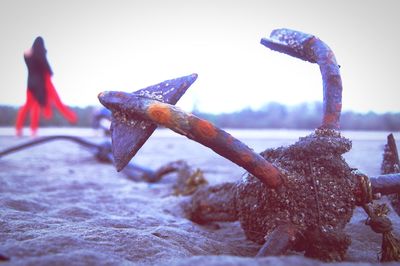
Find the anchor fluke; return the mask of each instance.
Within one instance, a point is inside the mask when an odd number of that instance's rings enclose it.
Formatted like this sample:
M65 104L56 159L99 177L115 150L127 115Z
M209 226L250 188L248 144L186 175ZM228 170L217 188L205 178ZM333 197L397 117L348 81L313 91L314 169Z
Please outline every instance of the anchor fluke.
M103 92L98 95L99 101L112 112L111 133L112 145L112 149L115 165L118 171L122 170L129 162L132 158L148 139L157 127L156 124L148 120L144 120L135 116L127 116L126 111L122 112L120 110L130 110L130 105L139 103L138 98L146 98L169 104L175 105L178 101L197 78L197 74L193 74L166 81L160 83L137 91L132 93L120 92Z

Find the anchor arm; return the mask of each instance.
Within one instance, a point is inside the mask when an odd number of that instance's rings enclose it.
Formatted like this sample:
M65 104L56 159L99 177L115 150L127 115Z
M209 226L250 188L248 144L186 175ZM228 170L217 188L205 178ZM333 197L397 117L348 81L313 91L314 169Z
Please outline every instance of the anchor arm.
M223 130L213 125L213 124L194 115L186 113L175 106L150 99L129 94L124 94L120 92L104 92L99 94L99 100L103 105L112 110L118 109L122 113L126 115L128 119L139 118L145 121L149 121L169 128L177 133L185 136L208 147L220 155L239 165L258 178L270 188L276 188L283 182L281 174L279 170L260 155L238 140ZM126 99L121 102L121 98Z
M100 144L93 143L84 139L80 137L67 135L56 135L52 136L47 136L38 138L0 151L0 158L15 152L31 147L48 142L58 140L66 140L74 142L81 145L90 150L98 161L108 163L113 163L114 161L111 150L111 146L109 142L105 142ZM131 180L139 181L143 180L151 183L159 181L164 175L173 171L158 171L156 172L152 170L138 165L130 162L127 166L122 172Z
M342 105L342 83L339 69L340 67L337 63L333 52L323 41L312 35L289 29L278 29L273 30L269 38L262 38L260 43L272 50L284 53L312 63L316 63L319 65L323 82L323 116L321 128L339 129L339 123Z
M373 177L370 178L371 185L373 194L380 193L383 195L393 194L398 193L400 193L400 173L394 173L396 174L391 174L381 175Z
M281 225L276 228L269 234L265 237L265 242L255 257L273 256L277 256L284 255L288 250L292 249L296 242L300 240L299 231L292 225Z

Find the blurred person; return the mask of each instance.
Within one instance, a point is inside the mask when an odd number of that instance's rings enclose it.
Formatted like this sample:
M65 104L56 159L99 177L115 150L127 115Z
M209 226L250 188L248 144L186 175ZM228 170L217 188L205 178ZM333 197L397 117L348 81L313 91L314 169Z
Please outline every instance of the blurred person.
M111 110L110 112L107 108L101 107L94 109L93 113L92 114L92 127L96 132L101 131L104 135L108 136L110 135L111 115L112 117Z
M21 136L26 115L30 110L30 120L31 135L36 137L39 121L40 113L43 112L44 119L50 119L52 116L52 106L55 106L69 123L74 124L77 122L77 116L73 111L62 103L58 94L51 80L53 73L46 56L47 51L45 47L43 38L39 36L35 39L31 48L24 53L24 59L28 70L27 93L26 103L19 109L16 120L16 135Z

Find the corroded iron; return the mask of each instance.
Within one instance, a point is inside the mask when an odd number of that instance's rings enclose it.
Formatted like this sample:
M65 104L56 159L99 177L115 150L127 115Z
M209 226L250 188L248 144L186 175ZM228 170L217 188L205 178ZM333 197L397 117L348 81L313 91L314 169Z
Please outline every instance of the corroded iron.
M399 193L400 191L400 173L393 173L395 174L390 174L375 176L370 179L371 183L372 193L375 194L379 193L383 195L389 195L395 193Z
M152 99L161 102L169 103L173 105L177 103L177 102L197 78L197 74L192 74L187 76L165 81L160 83L137 91L133 93L126 93L122 92L118 93L113 93L113 101L117 101L119 105L108 106L112 113L111 126L112 150L117 170L119 171L123 169L156 129L157 125L149 120L137 119L134 117L127 118L125 114L120 110L125 110L124 106L129 106L131 103L131 99L127 96L132 95L134 99ZM101 100L106 93L101 93L98 98Z
M272 31L270 37L261 39L261 43L272 50L284 53L312 63L316 63L319 65L323 81L323 116L322 127L334 129L339 129L339 123L342 105L342 83L339 69L340 67L337 63L333 52L323 41L312 35L289 29L277 29Z
M117 110L125 115L126 122L132 117L137 118L167 127L179 134L183 135L200 143L210 148L219 154L239 165L257 177L269 187L275 188L281 184L282 180L279 170L247 146L223 130L216 127L213 124L194 115L186 113L177 107L155 100L149 99L126 93L116 92L104 92L99 95L99 100L103 105L111 110Z
M223 221L239 221L247 238L255 242L263 245L258 255L281 255L286 253L288 249L303 252L307 256L329 261L335 261L342 260L350 243L350 239L344 230L345 225L349 222L357 202L354 192L358 189L358 175L344 161L342 154L348 151L351 147L351 141L340 136L338 132L328 129L317 129L315 133L302 138L296 143L287 147L266 150L261 155L280 170L285 179L285 183L277 189L270 189L250 174L237 183L228 183L201 189L192 196L191 203L184 206L185 213L192 221L203 224L208 222Z
M375 208L369 203L376 198L375 192L383 194L399 191L399 187L393 186L393 182L399 183L400 176L378 176L373 182L365 175L348 166L342 155L351 149L351 141L341 136L339 130L342 87L338 64L330 48L315 36L287 29L274 30L269 39L262 39L262 43L273 50L285 53L319 65L323 79L324 96L323 100L324 112L321 126L308 136L301 138L294 145L267 150L258 155L234 137L207 121L187 113L167 103L162 103L156 100L117 92L107 92L99 95L100 102L113 112L117 112L128 121L134 119L165 126L176 132L204 145L249 171L248 175L239 182L202 187L195 192L189 203L185 203L183 207L188 218L200 224L218 221L239 221L248 239L264 245L257 255L283 255L289 250L301 251L307 256L327 261L338 261L343 260L351 241L344 228L351 219L355 206L363 206L369 215L370 224L377 228L385 228L380 230L389 245L383 245L383 254L392 254L384 258L391 260L399 260L397 244L392 246L397 240L391 232L385 208Z
M400 175L400 161L397 148L396 142L392 133L387 136L387 142L384 148L384 152L381 167L381 174L387 174L394 175L392 174ZM394 209L399 216L400 214L400 194L398 191L397 193L390 195L389 198ZM391 184L384 183L380 184L386 188L392 188ZM393 182L393 178L390 182L391 183Z
M104 142L99 144L88 141L83 138L75 136L67 135L55 135L51 136L40 137L26 142L21 144L16 145L0 151L0 158L7 155L38 145L53 141L60 140L64 140L71 141L83 146L93 153L95 158L100 162L105 163L113 163L114 161L111 150L111 145L109 141ZM156 170L152 170L148 168L130 162L123 170L122 173L129 179L135 181L143 181L151 183L157 182L165 175L172 172L179 172L182 170L174 164L168 164L163 166Z

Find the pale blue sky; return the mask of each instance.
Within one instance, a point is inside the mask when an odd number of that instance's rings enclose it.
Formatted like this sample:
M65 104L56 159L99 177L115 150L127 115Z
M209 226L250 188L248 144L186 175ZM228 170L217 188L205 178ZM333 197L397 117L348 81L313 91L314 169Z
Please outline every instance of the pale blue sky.
M254 0L230 1L187 0L183 1L128 0L96 1L73 0L67 1L45 0L1 0L0 5L0 97L0 104L19 105L24 104L27 72L23 60L23 52L31 46L35 36L43 35L48 51L48 58L54 72L53 80L63 101L72 106L98 105L97 94L105 90L133 91L165 80L193 73L199 73L198 79L177 105L190 112L194 104L203 112L228 112L248 107L257 108L271 101L288 104L322 100L322 83L318 66L271 51L259 43L262 37L267 37L273 29L286 27L314 34L327 43L334 51L341 68L344 89L343 96L343 109L364 112L371 110L377 112L400 112L398 80L400 56L399 47L399 31L400 19L397 1L346 0L328 1L258 1Z

